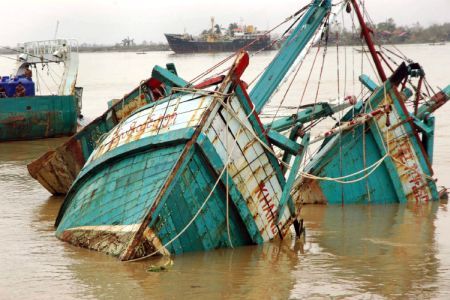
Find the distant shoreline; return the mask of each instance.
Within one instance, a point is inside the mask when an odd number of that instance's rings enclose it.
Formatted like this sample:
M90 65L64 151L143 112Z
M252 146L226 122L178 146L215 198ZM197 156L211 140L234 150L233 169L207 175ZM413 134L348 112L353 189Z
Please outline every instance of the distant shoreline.
M126 47L118 46L79 46L78 51L79 53L114 52L147 52L166 51L170 51L169 44L158 44L156 45L138 45ZM15 48L4 46L0 46L0 54L7 55L13 55L17 53Z
M89 46L85 47L81 46L77 49L79 53L102 53L125 52L133 52L137 53L142 52L149 52L172 51L167 43L155 46L139 45L127 47L109 46ZM442 42L417 42L395 43L382 43L381 46L398 45L417 45L421 44L423 45L438 46L443 44L450 43L450 41L444 41ZM13 55L17 53L16 51L12 50L8 50L9 47L0 47L0 54L5 55ZM352 46L356 47L362 45L359 43L355 43L340 43L339 46ZM332 46L337 45L332 41L327 45Z

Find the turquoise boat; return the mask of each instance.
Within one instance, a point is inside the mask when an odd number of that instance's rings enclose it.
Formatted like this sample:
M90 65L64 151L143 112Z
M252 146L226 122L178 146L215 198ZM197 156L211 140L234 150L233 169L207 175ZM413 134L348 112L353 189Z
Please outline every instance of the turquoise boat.
M324 133L325 140L304 170L302 176L297 177L293 192L297 205L308 203L337 204L342 205L349 204L424 203L439 199L440 193L437 187L432 167L434 144L435 120L433 112L449 101L450 95L450 85L433 95L428 92L428 98L424 97L422 87L427 84L425 73L421 65L406 58L388 79L385 73L382 61L392 70L381 50L377 51L372 40L371 30L367 27L356 0L352 0L347 3L347 12L351 11L351 3L361 26L361 33L365 40L379 77L384 82L379 87L366 75L360 75L360 81L372 93L367 99L361 101L340 120L334 129ZM406 103L413 95L412 106L409 110ZM407 88L408 83L412 89ZM421 101L425 102L420 106Z
M132 260L157 254L179 254L192 251L204 251L224 247L233 247L260 243L286 237L290 232L291 224L300 233L298 210L291 199L290 192L296 173L285 176L272 148L276 147L295 157L294 166L298 168L307 146L307 137L299 144L274 131L267 133L258 116L258 111L274 92L298 55L321 25L331 6L330 1L314 1L294 29L299 35L289 37L252 92L253 96L247 95L246 84L239 79L250 61L247 52L240 52L226 76L209 79L195 86L175 87L167 97L140 108L102 137L68 192L55 223L57 237L72 244L112 255L122 260ZM317 117L334 113L333 108L324 102L320 110L300 112L298 118ZM259 101L255 106L252 97Z
M338 133L322 142L320 149L303 171L308 175L297 178L294 189L295 198L299 205L309 203L332 204L379 204L412 202L421 203L439 199L439 193L432 170L435 119L432 113L450 99L450 85L426 101L415 114L406 109L405 102L411 95L411 91L407 89L400 93L397 88L402 81L410 79L410 75L418 71L403 65L381 86L377 86L366 76L361 76L360 80L374 92L365 103L360 102L355 109L349 111L338 124L344 124L354 122L355 117L365 111L366 115L383 107L388 107L387 111L377 114L363 123L352 126L351 130L333 130Z
M418 64L401 64L390 77L385 76L355 0L341 3L341 10L352 5L357 13L368 45L383 83L377 87L366 75L359 78L371 93L368 98L357 101L355 97L346 97L347 102L330 103L316 101L312 104L295 107L296 112L263 125L259 116L295 63L301 61L303 51L315 43L314 37L325 37L329 32L331 1L315 0L291 17L294 21L279 52L263 72L249 94L241 77L250 60L246 51L240 51L226 75L209 78L195 85L178 77L170 68L160 70L160 82L164 82L170 92L131 113L98 139L87 160L70 187L55 223L57 237L74 245L110 254L122 260L136 260L159 254L166 255L256 244L286 237L290 232L301 233L300 209L304 203L381 203L415 201L419 203L434 200L438 194L431 170L434 124L433 111L447 102L450 88L446 88L419 107L420 87L412 113L405 109L404 102L413 92L403 84L413 77L423 81L424 73ZM311 136L311 129L319 120L351 107L334 128L316 136ZM301 168L308 146L320 141L324 142L306 167Z
M122 260L129 260L155 253L178 254L185 252L246 245L270 240L278 236L284 237L295 219L296 212L292 205L278 217L276 212L280 207L285 182L279 166L273 163L274 157L251 135L257 136L262 133L263 127L259 122L239 77L248 62L248 56L245 52L237 61L230 72L220 85L217 91L203 91L182 93L164 101L152 103L137 111L110 132L93 152L68 193L56 221L58 238L73 244L101 251L118 257Z
M78 58L76 42L72 40L60 39L56 40L29 42L19 45L17 59L17 68L13 76L2 76L0 82L0 141L28 140L66 136L74 134L77 130L78 119L81 115L81 104L82 88L75 87L78 68ZM51 74L60 80L51 86L47 86L42 75L44 67ZM60 64L64 66L59 75L50 72L55 72L51 66ZM34 67L36 82L32 78L32 71ZM44 86L49 89L44 91Z

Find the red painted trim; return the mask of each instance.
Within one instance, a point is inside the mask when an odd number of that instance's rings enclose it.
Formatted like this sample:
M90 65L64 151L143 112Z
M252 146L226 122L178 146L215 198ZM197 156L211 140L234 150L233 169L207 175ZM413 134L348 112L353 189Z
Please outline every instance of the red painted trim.
M218 76L207 79L204 81L194 86L195 89L202 89L215 85L219 84L224 80L225 76L226 75L222 75Z
M430 172L430 176L433 176L434 172L426 151L421 141L412 119L412 118L409 117L409 113L402 99L402 95L397 91L396 87L392 87L392 91L395 95L395 97L393 97L393 101L399 100L398 101L399 104L402 109L403 113L406 117L405 121L411 126L412 132L412 133L418 144L420 149L421 149L422 155L425 159L425 161Z

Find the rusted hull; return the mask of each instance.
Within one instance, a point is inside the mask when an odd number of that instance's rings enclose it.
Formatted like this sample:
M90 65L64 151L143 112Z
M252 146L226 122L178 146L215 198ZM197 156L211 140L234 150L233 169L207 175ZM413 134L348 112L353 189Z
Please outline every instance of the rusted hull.
M123 247L130 238L134 232L132 229L133 226L121 225L123 226L91 226L81 227L64 231L60 238L62 240L70 243L76 246L98 251L114 256L118 256L124 251ZM146 230L140 244L136 248L136 256L143 256L148 253L155 251L162 246L159 241L151 230ZM168 253L162 251L163 255Z
M77 101L75 96L32 96L29 97L0 98L0 141L28 140L54 137L69 136L76 132L78 115L77 110Z
M61 146L46 153L37 160L34 161L27 166L30 175L34 178L53 195L65 194L75 179L85 162L85 161L79 140L72 137Z

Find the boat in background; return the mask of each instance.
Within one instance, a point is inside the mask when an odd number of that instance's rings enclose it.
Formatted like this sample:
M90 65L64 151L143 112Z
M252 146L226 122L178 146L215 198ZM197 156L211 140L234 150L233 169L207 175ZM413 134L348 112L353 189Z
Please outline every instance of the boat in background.
M200 36L194 37L189 34L172 34L166 33L165 36L168 42L170 49L176 53L200 53L231 52L235 52L245 47L246 50L251 51L272 50L273 48L270 35L256 30L255 26L249 25L240 27L235 24L230 24L230 29L221 29L219 25L214 25L214 18L211 18L211 28Z
M82 88L76 86L76 82L78 70L78 63L77 42L73 40L57 39L58 40L37 41L20 44L17 50L17 66L12 77L6 76L1 77L0 84L0 141L26 140L67 136L73 135L77 130L78 119L82 118L81 109ZM32 67L35 71L34 77L36 81L33 81Z

